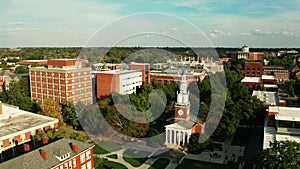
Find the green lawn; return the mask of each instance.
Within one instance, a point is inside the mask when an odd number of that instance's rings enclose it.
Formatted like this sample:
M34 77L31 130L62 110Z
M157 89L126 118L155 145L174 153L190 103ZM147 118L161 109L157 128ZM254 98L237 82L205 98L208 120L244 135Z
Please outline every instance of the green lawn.
M117 159L118 158L117 154L113 154L108 156L106 156L110 158Z
M147 169L159 169L166 168L170 162L170 160L165 158L161 158L157 160Z
M128 168L123 165L119 163L108 161L107 161L103 159L94 157L95 167L95 169L111 169L109 168L118 169L126 169Z
M142 165L148 158L137 158L123 157L123 159L134 167L138 167Z
M211 163L205 162L194 160L184 159L181 164L176 167L176 169L203 169L201 168L206 169L238 169L238 164L233 164L231 163L226 165Z
M126 162L130 163L133 167L138 167L142 165L148 158L146 157L148 156L152 153L147 151L143 151L132 149L127 149L123 154L123 158ZM135 158L137 157L142 157L140 158Z
M95 145L94 149L94 153L97 154L104 154L115 151L122 149L122 147L118 144L106 141L101 141L96 145Z

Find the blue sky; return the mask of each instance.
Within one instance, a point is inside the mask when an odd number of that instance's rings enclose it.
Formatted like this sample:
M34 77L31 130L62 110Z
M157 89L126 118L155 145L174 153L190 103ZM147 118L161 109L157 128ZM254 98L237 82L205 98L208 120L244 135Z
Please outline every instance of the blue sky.
M153 0L92 0L23 0L2 0L0 8L0 47L48 46L83 46L94 33L101 28L106 25L125 16L143 12L158 12L170 14L184 19L188 22L194 25L204 33L211 42L213 46L234 47L242 46L245 43L252 47L300 47L300 4L299 0L282 1L270 0L261 1L257 0ZM163 24L161 20L153 18L153 21L157 27ZM173 26L168 29L177 31L179 28ZM111 32L112 36L116 32Z

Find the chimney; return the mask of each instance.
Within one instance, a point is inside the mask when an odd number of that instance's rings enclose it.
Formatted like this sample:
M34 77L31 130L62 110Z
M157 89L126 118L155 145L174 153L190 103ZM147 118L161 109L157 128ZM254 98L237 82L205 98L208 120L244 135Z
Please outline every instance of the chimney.
M45 137L44 139L43 137L43 143L44 145L48 144L48 141L49 139Z
M2 107L2 102L0 100L0 115L3 114Z
M28 144L24 144L24 150L25 152L29 152L30 150L30 145Z
M78 153L78 145L73 143L72 144L72 149L74 153Z
M47 155L46 151L42 150L40 150L40 154L44 160L47 160Z

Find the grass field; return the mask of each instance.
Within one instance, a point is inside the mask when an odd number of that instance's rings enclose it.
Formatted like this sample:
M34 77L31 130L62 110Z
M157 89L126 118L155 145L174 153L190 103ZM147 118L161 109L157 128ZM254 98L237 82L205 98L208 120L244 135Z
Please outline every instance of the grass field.
M159 169L166 168L170 162L170 160L165 158L161 158L157 160L147 169Z
M138 167L142 165L148 158L137 158L123 157L123 159L134 167Z
M113 169L111 168L116 169L126 169L128 168L123 165L119 163L108 161L105 160L101 158L94 158L95 165L95 169Z
M203 169L201 168L206 169L238 169L238 164L233 164L231 163L226 165L205 162L199 161L194 160L184 159L181 164L176 167L176 169Z
M106 157L116 159L118 158L117 154L113 154Z
M122 147L118 144L106 141L101 141L96 145L95 145L94 149L94 153L97 154L105 154L107 153L116 151L122 149Z

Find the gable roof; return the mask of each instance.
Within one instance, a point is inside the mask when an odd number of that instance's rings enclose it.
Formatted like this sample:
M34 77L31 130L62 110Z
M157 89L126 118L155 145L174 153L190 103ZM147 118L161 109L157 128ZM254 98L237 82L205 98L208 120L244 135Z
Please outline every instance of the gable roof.
M56 165L60 164L64 161L73 157L90 148L94 147L94 145L87 143L81 142L76 140L68 139L64 138L35 150L32 151L23 155L12 159L3 163L0 163L0 168L7 169L49 169L56 166ZM72 150L71 145L73 144L77 144L78 146L78 153L74 153ZM56 157L58 157L62 156L66 154L69 153L70 157L62 161L61 161ZM41 149L47 153L47 160L44 160L40 154Z

